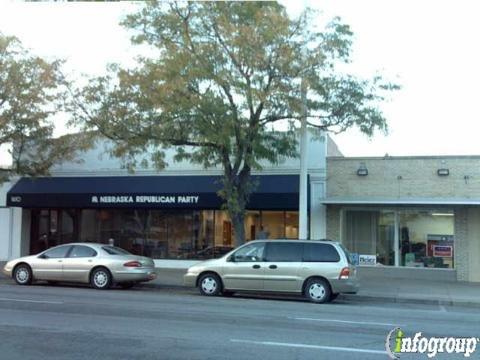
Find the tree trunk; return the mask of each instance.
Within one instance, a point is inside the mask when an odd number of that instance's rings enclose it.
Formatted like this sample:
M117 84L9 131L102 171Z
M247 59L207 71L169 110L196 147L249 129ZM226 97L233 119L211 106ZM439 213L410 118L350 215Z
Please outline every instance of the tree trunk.
M235 214L231 214L232 223L235 237L235 247L237 247L245 243L245 225L244 227L245 219L245 209L242 210L244 211L240 211Z
M225 205L231 220L235 238L235 248L245 243L245 210L248 199L251 192L250 175L250 170L244 168L239 174L235 175L226 173L224 180L224 190L221 192L221 196L225 199L226 204Z

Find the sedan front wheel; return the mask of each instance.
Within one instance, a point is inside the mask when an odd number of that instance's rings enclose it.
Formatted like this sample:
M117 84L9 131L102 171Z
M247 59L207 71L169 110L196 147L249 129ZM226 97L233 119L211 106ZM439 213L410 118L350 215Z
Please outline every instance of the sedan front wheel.
M14 279L18 285L30 285L32 282L32 273L31 269L28 265L24 264L19 264L14 270Z

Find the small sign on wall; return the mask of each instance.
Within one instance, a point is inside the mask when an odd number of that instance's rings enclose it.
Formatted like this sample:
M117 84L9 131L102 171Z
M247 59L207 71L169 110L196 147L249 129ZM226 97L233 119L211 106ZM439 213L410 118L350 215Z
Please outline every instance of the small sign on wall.
M432 248L434 257L452 257L453 255L453 247L451 246L437 245L433 245Z
M376 255L365 255L360 254L359 257L359 265L364 265L375 266L376 264Z

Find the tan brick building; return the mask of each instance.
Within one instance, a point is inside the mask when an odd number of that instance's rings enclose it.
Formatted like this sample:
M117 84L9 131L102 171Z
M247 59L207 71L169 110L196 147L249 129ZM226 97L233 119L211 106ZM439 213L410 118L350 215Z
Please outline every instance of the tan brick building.
M361 263L375 265L370 267L370 271L395 273L419 277L480 282L480 156L448 156L390 157L328 157L327 162L327 180L325 204L327 208L327 237L339 240L360 257Z

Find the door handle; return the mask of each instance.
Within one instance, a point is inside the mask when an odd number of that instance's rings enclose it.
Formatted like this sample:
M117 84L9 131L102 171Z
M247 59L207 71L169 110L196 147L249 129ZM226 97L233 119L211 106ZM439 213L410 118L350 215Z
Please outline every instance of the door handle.
M58 260L59 263L63 262L61 261L63 260Z
M269 268L272 269L277 269L277 265L270 265Z
M253 265L252 268L255 269L260 269L261 267L262 266L255 264L257 265Z

